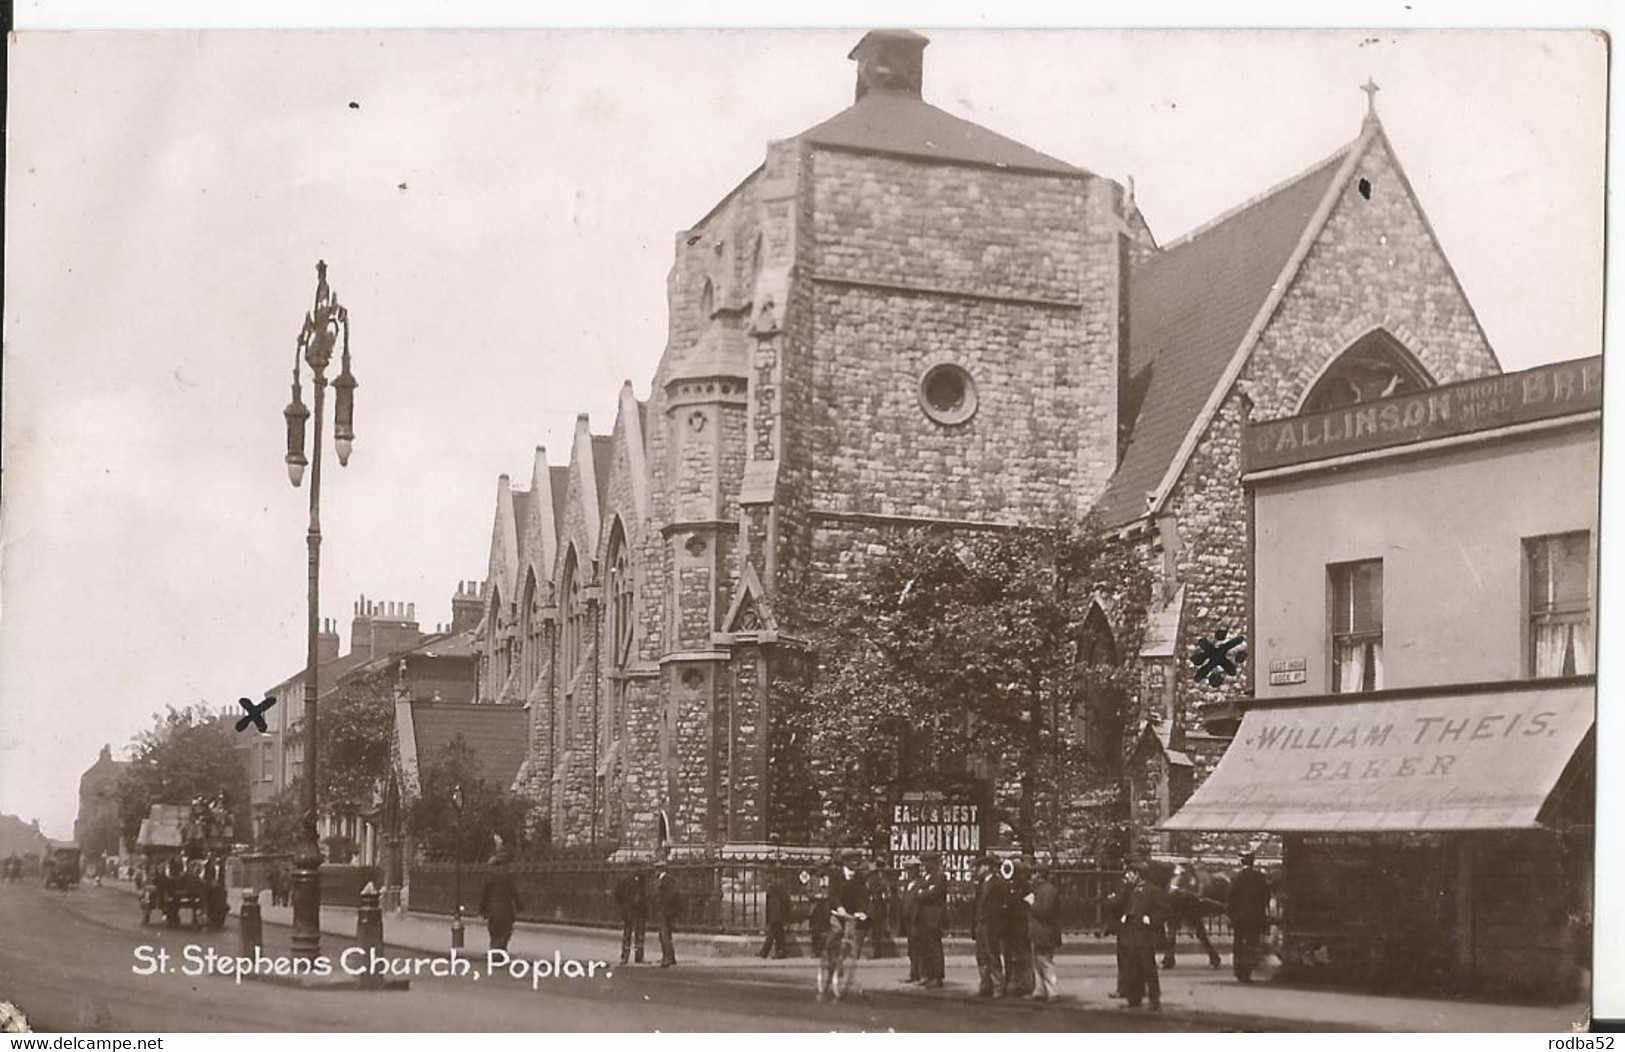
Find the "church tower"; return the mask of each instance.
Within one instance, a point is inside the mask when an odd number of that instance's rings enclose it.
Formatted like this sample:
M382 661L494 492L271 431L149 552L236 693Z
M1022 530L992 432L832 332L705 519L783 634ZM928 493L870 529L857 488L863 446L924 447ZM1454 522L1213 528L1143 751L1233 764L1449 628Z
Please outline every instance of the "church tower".
M653 391L648 440L653 519L645 554L661 583L658 658L662 671L660 815L672 843L744 845L803 839L804 788L773 781L784 690L807 659L796 635L795 596L822 576L846 574L899 530L936 525L972 529L1050 521L1087 512L1115 469L1125 231L1144 228L1118 185L931 106L923 97L926 37L901 30L865 34L849 56L857 66L853 106L797 136L769 144L763 165L678 238L669 285L669 338Z

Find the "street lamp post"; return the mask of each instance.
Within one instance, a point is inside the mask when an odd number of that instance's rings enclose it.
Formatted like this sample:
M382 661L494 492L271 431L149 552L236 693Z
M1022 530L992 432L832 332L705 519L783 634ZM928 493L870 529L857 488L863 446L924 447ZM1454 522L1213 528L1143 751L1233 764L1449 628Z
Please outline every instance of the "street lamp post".
M341 373L331 382L335 390L334 446L341 466L347 465L353 440L353 398L357 383L350 370L349 326L347 309L340 305L327 283L325 262L318 261L314 307L306 315L297 342L293 368L292 399L284 411L287 428L287 466L290 482L297 488L302 482L306 466L304 435L307 419L315 417L309 464L311 471L309 528L307 532L308 580L307 659L304 687L305 754L303 767L301 833L293 861L292 889L293 919L292 949L295 957L316 958L320 951L320 849L317 837L318 711L318 643L321 447L327 369L336 344L342 339ZM313 372L314 410L307 410L301 399L300 356Z
M457 825L454 844L454 911L451 929L451 944L453 949L462 949L465 944L465 935L463 919L461 868L461 856L464 800L461 785L453 786L452 798L457 818Z

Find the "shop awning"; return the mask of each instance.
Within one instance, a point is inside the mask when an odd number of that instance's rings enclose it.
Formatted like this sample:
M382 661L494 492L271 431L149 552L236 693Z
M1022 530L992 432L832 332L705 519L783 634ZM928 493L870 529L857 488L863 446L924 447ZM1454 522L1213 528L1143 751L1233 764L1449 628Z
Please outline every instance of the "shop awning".
M1541 810L1594 720L1595 684L1585 684L1389 698L1249 710L1216 769L1163 828L1169 830L1299 832L1378 832L1529 828L1537 825Z

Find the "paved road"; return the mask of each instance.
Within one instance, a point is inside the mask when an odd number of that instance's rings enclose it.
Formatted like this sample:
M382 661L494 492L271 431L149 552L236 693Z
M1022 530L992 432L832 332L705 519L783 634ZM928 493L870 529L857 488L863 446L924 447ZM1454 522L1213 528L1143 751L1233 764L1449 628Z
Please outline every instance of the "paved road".
M179 973L187 946L236 955L235 917L222 934L141 926L132 897L116 890L86 887L60 894L29 883L0 885L0 997L21 1007L36 1030L111 1031L401 1031L422 1030L697 1031L1099 1031L1204 1029L1201 1019L1013 1003L989 1004L966 999L962 989L933 997L874 989L861 1001L822 1005L813 999L810 973L782 970L765 973L690 963L673 970L612 968L610 978L543 981L540 990L500 973L468 978L418 976L408 992L312 991L215 975L189 976ZM138 946L169 950L174 973L144 976L133 974ZM266 953L286 954L288 929L266 926ZM327 937L322 950L335 958L347 943Z

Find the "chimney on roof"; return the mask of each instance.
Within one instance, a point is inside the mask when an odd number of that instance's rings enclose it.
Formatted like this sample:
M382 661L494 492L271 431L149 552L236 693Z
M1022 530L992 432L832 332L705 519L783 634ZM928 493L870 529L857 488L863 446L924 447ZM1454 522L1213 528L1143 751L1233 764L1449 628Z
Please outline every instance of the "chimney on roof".
M336 659L340 653L340 640L336 629L336 625L333 619L322 619L317 637L317 655L318 663L324 663Z
M473 628L477 625L483 613L483 600L480 582L470 581L458 582L458 587L452 602L453 619L449 629L452 633L460 633Z
M922 92L923 72L923 50L929 43L928 38L908 30L874 30L865 34L847 57L858 63L855 100L862 100L869 91L892 91L919 98Z
M371 606L363 593L354 604L350 636L350 653L371 657Z

